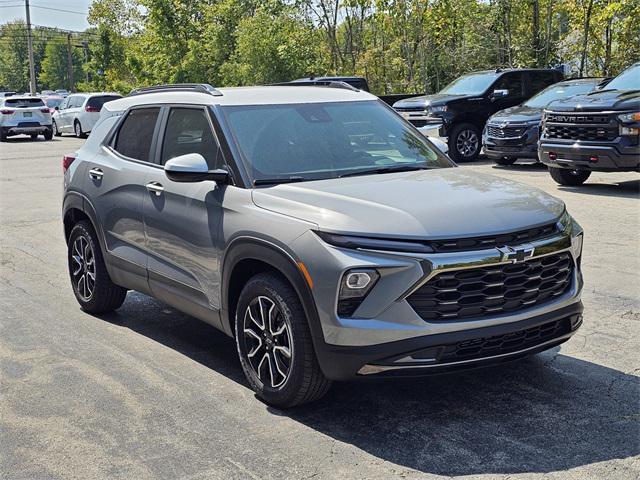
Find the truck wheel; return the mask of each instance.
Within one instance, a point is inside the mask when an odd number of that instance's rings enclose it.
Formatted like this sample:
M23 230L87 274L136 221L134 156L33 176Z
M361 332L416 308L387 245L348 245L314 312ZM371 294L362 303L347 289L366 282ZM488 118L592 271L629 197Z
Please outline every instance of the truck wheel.
M503 166L507 166L512 165L516 162L517 158L513 157L509 157L505 158L498 158L494 160L496 164Z
M561 185L574 186L578 186L582 184L589 178L591 171L587 170L576 170L566 169L554 167L549 167L549 171L551 176L557 183Z
M317 400L327 392L331 384L320 369L313 346L307 318L297 294L293 288L280 277L272 273L261 273L250 279L241 292L236 311L235 331L236 343L241 364L247 380L258 396L271 405L281 408L287 408Z
M449 154L454 161L471 161L477 158L481 148L480 129L476 126L470 123L462 123L453 127L448 138Z
M52 140L53 136L53 131L51 130L46 130L43 135L44 135L45 140L50 141L48 140Z

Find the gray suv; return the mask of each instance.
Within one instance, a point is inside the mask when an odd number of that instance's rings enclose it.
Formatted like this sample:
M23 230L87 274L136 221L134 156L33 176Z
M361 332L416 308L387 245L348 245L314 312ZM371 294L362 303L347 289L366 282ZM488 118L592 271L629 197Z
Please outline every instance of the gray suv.
M75 154L64 157L64 232L68 247L68 267L75 296L85 312L109 312L123 305L128 289L142 292L213 325L234 339L245 377L261 399L284 408L321 398L333 380L401 374L426 374L501 362L549 349L567 340L582 323L580 262L583 232L559 200L533 188L458 168L410 124L377 98L343 83L324 87L301 85L214 89L207 85L174 85L145 88L106 104L88 140Z

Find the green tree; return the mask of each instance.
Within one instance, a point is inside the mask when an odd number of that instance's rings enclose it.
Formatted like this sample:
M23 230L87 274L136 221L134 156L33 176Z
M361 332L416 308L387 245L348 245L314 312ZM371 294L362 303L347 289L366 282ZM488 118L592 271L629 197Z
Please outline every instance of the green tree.
M46 46L44 59L42 63L42 70L39 76L39 80L44 87L51 89L56 89L63 88L72 89L69 75L68 62L68 47L62 36L58 40L50 40ZM82 80L83 68L83 60L82 55L77 49L72 48L71 54L74 79L76 82Z

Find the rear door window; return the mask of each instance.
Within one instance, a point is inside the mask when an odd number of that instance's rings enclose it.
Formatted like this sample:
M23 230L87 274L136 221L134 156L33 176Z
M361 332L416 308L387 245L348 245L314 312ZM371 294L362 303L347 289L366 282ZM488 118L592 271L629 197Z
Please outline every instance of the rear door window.
M509 90L508 97L522 97L525 95L524 88L524 83L523 78L521 73L507 73L500 78L493 89L498 90Z
M150 150L153 138L155 127L159 116L160 108L155 107L153 108L143 108L131 110L127 115L119 129L115 140L114 149L123 156L137 160L148 162L150 161Z
M204 157L210 169L221 168L221 152L212 130L205 111L200 108L172 108L169 114L165 131L162 148L161 162L163 165L171 158L191 153L198 153Z
M547 87L557 82L556 75L552 72L529 72L531 90L530 94L532 95L537 93Z

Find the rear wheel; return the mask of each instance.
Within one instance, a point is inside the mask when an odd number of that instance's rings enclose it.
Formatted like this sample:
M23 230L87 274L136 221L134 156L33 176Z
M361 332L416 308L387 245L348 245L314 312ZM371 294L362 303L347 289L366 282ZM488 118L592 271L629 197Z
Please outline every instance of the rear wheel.
M480 129L476 126L470 123L462 123L453 127L448 138L449 150L449 155L456 161L470 161L475 160L478 156L481 148L480 137Z
M551 176L559 185L578 186L584 183L589 177L592 172L588 170L566 169L554 167L549 167L548 169Z
M58 128L57 124L55 120L52 121L52 126L53 132L55 136L59 137L62 135Z
M307 319L297 294L288 283L273 273L262 273L251 278L241 292L236 311L235 333L238 352L243 370L248 381L258 396L268 403L281 408L287 408L317 400L327 392L331 383L323 374L318 363L313 346Z
M43 135L46 141L52 140L53 136L53 131L51 130L46 130Z
M496 164L503 166L507 166L512 165L516 162L517 158L513 157L509 157L505 158L498 158L494 160Z
M81 221L74 226L70 234L68 244L68 265L73 291L82 309L90 313L104 313L112 311L120 307L126 298L127 290L113 283L110 278L106 268L97 238L92 226L88 221Z
M32 140L36 140L38 138L38 134L36 133L32 134L30 134L30 136Z
M4 129L0 127L0 142L5 142L7 139L7 135Z

